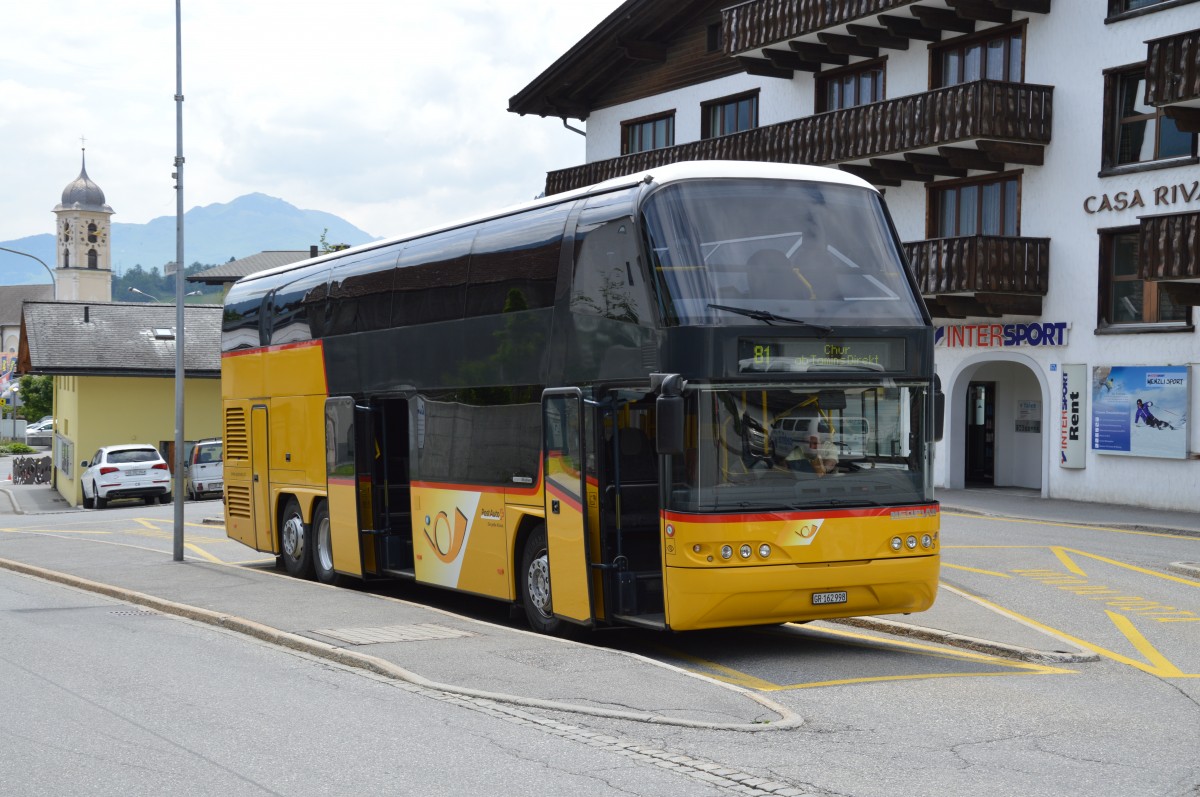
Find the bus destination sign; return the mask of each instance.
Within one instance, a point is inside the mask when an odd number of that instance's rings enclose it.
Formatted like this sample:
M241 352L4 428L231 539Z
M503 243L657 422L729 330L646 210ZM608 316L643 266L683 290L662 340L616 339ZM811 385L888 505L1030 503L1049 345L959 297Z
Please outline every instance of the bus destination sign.
M741 338L739 342L738 369L741 373L837 371L874 371L895 372L905 370L905 341L899 338L851 339L777 339Z

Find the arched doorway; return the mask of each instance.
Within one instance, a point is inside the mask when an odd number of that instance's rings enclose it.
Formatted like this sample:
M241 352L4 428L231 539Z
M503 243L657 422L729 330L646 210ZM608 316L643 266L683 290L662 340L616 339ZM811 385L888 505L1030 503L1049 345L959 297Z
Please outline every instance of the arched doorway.
M1039 364L1023 354L982 353L967 357L953 368L946 400L947 408L943 454L947 460L944 470L940 468L940 480L947 488L958 489L971 486L1017 487L1038 489L1044 497L1048 494L1049 443L1053 438L1049 425L1050 415L1048 384Z

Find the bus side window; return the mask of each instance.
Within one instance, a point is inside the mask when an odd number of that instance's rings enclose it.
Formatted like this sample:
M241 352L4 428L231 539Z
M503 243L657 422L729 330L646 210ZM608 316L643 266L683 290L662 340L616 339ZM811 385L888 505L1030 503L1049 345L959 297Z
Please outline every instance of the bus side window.
M466 318L551 307L554 301L566 217L573 206L569 203L563 203L493 220L482 225L475 238L472 248L466 299Z
M578 225L575 243L575 265L571 298L571 311L578 314L593 315L627 323L649 326L653 323L649 293L638 253L636 224L632 218L624 217L597 223L588 223L585 212Z

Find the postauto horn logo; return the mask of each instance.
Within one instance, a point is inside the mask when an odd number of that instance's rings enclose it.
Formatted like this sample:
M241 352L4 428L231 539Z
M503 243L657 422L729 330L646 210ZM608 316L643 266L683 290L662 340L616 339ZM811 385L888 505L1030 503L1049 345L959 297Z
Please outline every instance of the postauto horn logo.
M806 546L811 545L825 520L823 519L808 520L795 530L798 538L795 542L800 545Z

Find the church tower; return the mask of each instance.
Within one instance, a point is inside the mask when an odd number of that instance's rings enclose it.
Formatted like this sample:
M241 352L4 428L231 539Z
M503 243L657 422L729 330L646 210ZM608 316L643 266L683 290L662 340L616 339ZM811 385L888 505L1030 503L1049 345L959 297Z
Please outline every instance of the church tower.
M115 211L105 203L105 195L98 185L89 178L86 171L86 156L84 152L82 169L78 177L63 190L61 203L53 209L57 219L56 267L55 271L57 300L112 301L112 272L111 267L110 218Z

